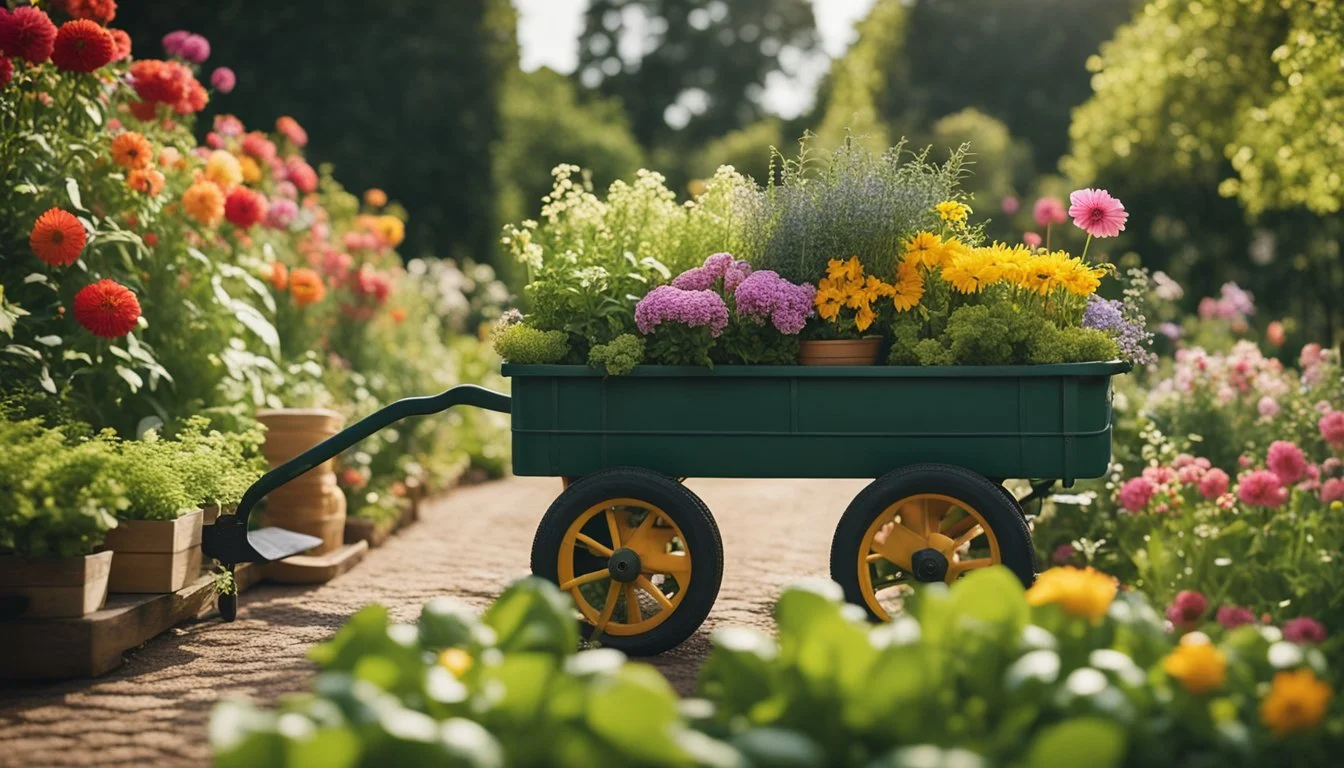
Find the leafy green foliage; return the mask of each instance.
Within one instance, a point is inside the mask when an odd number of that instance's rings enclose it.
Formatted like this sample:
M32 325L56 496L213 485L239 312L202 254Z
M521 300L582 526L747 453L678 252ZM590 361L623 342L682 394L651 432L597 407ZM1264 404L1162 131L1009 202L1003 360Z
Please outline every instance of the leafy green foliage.
M727 326L717 341L711 353L711 358L717 363L757 365L791 365L797 363L800 345L798 334L782 334L768 322L741 317L734 311Z
M1279 641L1277 630L1248 627L1214 634L1210 641L1228 665L1210 695L1191 693L1165 665L1179 641L1164 629L1161 617L1137 594L1112 595L1104 576L1084 577L1095 593L1071 596L1110 609L1098 620L1076 617L1050 599L1028 599L1015 575L999 567L975 571L949 588L930 585L908 599L906 613L891 624L873 628L857 608L841 603L839 586L829 582L802 583L786 590L775 606L778 639L754 629L720 628L701 672L696 698L680 702L658 671L606 649L575 651L579 640L569 599L550 584L529 578L515 584L479 619L468 607L443 598L426 605L417 625L391 623L386 608L370 605L311 655L322 668L311 693L286 697L273 712L238 701L218 704L209 727L216 762L222 766L275 766L319 760L332 765L378 765L395 758L450 765L569 766L815 766L1022 765L1033 768L1075 763L1101 766L1187 764L1218 755L1235 756L1239 765L1286 765L1322 758L1339 740L1340 712L1285 741L1273 738L1257 711L1275 672L1289 668L1327 673L1321 651Z
M645 340L633 334L622 334L608 344L596 345L590 350L588 364L593 367L603 369L607 375L627 375L644 360Z
M661 365L713 367L710 351L716 346L716 340L709 325L693 327L674 322L661 323L646 339L646 355L650 363Z
M523 324L514 324L496 331L493 339L496 352L506 361L519 364L550 364L562 362L569 354L568 334L560 330L542 331Z
M1116 359L1119 351L1115 341L1103 331L1072 326L1060 328L1056 321L1034 306L1015 306L1001 297L986 295L985 303L967 304L952 309L944 324L939 318L924 322L908 313L898 315L894 322L889 362L894 365L1014 365L1104 361Z

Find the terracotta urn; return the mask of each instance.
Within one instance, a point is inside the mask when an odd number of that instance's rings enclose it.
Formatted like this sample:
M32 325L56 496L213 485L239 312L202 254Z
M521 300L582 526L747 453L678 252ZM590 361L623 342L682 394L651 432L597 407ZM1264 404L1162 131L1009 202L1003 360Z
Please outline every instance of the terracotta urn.
M875 364L880 350L882 340L881 336L869 336L857 339L819 340L803 340L800 344L799 362L803 365L824 366L862 366Z
M304 554L321 555L341 547L344 541L346 514L345 495L338 486L333 468L334 460L329 460L267 495L262 517L263 524L312 535L322 539L324 543ZM275 409L258 411L257 418L268 429L262 450L270 466L274 468L333 435L343 427L344 419L339 413L326 409Z

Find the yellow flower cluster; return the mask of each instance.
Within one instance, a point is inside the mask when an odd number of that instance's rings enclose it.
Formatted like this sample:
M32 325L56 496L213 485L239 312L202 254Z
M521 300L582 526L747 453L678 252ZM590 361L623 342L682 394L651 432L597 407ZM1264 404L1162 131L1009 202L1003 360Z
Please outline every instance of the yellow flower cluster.
M1261 702L1260 713L1261 720L1278 736L1314 728L1321 722L1328 708L1333 693L1330 686L1316 678L1315 674L1307 667L1295 670L1278 672L1273 679L1270 691Z
M1039 575L1036 581L1026 593L1028 603L1033 606L1052 604L1058 605L1066 614L1095 621L1105 616L1117 593L1118 586L1115 578L1089 567L1083 568L1066 566L1052 568Z
M829 322L836 322L842 308L853 310L855 326L859 332L866 331L876 319L876 313L872 306L873 302L882 297L894 297L895 287L871 275L865 276L863 268L856 256L846 260L832 259L828 261L827 276L820 281L814 302L819 316Z
M954 200L949 200L938 203L935 207L935 209L942 221L949 223L958 224L966 222L968 217L972 210L968 205Z
M920 232L908 241L905 248L903 263L911 262L929 270L940 269L941 278L962 294L979 293L989 286L1001 282L1044 296L1060 288L1080 297L1091 295L1100 287L1100 279L1107 274L1107 267L1092 267L1081 259L1062 251L1036 253L1022 245L1011 246L1000 243L978 248L969 248L954 239L945 240L930 232Z
M1185 691L1194 695L1201 695L1217 689L1225 683L1227 668L1227 658L1203 633L1193 632L1183 636L1177 648L1163 659L1163 669L1169 676L1177 680Z

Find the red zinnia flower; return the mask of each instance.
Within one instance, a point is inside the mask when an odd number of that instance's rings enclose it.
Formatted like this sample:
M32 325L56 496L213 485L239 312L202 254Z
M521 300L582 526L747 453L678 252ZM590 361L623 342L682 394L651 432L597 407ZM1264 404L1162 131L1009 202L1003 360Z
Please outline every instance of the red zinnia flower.
M74 215L59 208L51 208L37 218L30 234L30 246L39 259L51 266L68 266L76 261L86 243L86 234L83 226Z
M0 49L9 57L22 58L32 63L43 63L51 57L57 33L57 29L45 12L31 6L21 6L5 15L0 15Z
M150 101L138 101L130 104L129 109L133 116L142 121L146 122L154 120L157 116L157 103Z
M265 205L258 194L243 187L238 187L228 194L225 203L225 216L229 222L242 229L247 229L259 222L265 214Z
M120 29L111 29L109 31L114 42L115 50L113 61L120 61L130 57L132 50L132 42L128 33Z
M186 115L198 112L205 108L209 99L208 91L189 73L185 96L173 105L174 110L179 114Z
M159 239L156 233L150 232L143 235L142 239L145 245L152 248L158 245Z
M190 81L194 80L191 72L179 63L157 60L139 60L132 64L130 72L136 92L145 102L156 102L175 104L184 100L188 95Z
M69 16L76 19L89 19L105 25L115 18L117 7L115 0L62 0L55 5Z
M4 87L11 81L13 73L13 65L9 58L0 51L0 88Z
M110 279L104 279L80 289L74 299L74 313L77 321L90 332L102 338L117 338L125 335L134 329L141 314L141 307L135 295L129 289Z
M58 68L79 73L90 73L111 62L116 52L116 46L110 34L95 22L85 19L79 19L64 23L58 31L51 56L52 61Z

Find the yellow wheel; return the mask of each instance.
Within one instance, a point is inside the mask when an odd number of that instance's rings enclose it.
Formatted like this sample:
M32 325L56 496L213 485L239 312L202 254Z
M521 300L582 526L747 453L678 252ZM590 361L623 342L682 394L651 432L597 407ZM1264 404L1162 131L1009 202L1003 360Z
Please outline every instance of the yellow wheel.
M607 645L637 656L657 653L679 644L700 626L717 596L722 570L722 549L716 524L699 498L672 479L640 469L622 468L600 472L571 483L551 507L539 526L532 557L534 574L553 580L572 597L583 621L591 627L589 634Z
M1016 504L992 482L971 471L947 465L916 465L893 472L875 481L856 497L837 526L831 557L832 576L844 589L848 600L864 607L874 618L888 621L917 583L950 582L973 570L994 565L1008 566L1028 586L1035 577L1035 556L1026 524Z

